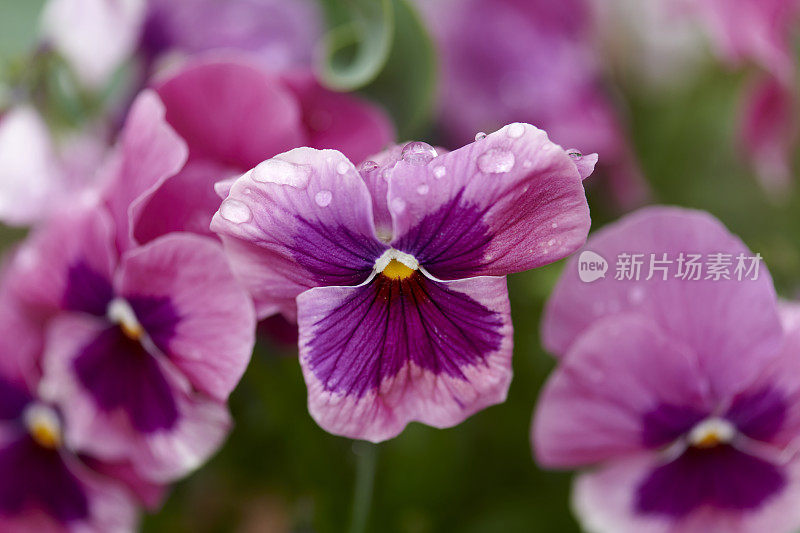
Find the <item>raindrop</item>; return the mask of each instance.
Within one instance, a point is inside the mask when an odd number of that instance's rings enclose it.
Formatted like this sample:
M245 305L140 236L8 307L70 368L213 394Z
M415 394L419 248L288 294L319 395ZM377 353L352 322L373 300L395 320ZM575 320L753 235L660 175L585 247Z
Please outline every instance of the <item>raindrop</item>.
M444 177L445 176L447 172L445 167L441 165L435 168L433 172L436 179L440 179Z
M317 192L315 196L315 201L319 207L327 207L331 203L332 199L332 195L331 191L326 190L322 190Z
M401 154L402 159L410 163L415 164L427 163L438 155L435 149L427 143L417 141L406 144L403 148Z
M416 189L418 194L422 195L426 195L429 191L429 186L426 184L421 184Z
M509 125L507 129L507 135L511 138L515 138L513 139L520 138L525 132L525 125L521 123L514 123Z
M578 159L582 158L582 154L579 152L576 151L572 151L567 154L574 159Z
M308 184L311 173L311 167L304 165L299 165L276 159L272 159L263 162L256 166L252 173L253 180L263 183L273 183L281 185L288 185L297 188L305 188Z
M504 173L509 171L513 168L515 161L514 155L509 151L495 148L487 151L478 158L477 163L480 170L486 173Z
M393 212L400 213L404 212L406 208L406 204L404 200L400 198L395 198L391 200L391 205Z
M233 199L227 199L220 205L220 215L226 220L233 223L238 224L244 223L250 221L252 217L252 213L247 205L240 201Z
M362 162L359 168L360 172L370 172L378 168L379 166L377 162L371 160L367 160L363 162Z
M478 141L483 139L488 135L484 132L477 132L475 136L475 141Z
M338 174L342 175L346 174L350 167L347 162L343 161L342 161L337 164L337 165L336 169Z

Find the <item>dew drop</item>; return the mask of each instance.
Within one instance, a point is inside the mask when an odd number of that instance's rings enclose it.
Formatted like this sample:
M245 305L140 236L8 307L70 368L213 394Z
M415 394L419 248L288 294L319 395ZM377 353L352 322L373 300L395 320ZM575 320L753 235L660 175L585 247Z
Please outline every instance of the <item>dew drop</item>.
M332 195L331 191L326 190L322 190L317 192L315 196L315 201L319 207L326 207L331 204L332 199Z
M360 172L369 172L373 171L379 167L378 163L374 161L370 160L365 160L367 161L362 162L359 168Z
M579 152L576 151L572 151L567 154L574 159L578 159L582 158L582 154Z
M515 139L521 137L525 132L525 125L521 123L514 123L509 125L507 129L507 133L508 137Z
M401 213L405 211L406 207L406 203L403 199L399 198L394 198L391 202L391 206L393 211L397 213Z
M422 195L426 195L429 191L429 186L426 184L422 184L418 186L416 190L418 194Z
M487 151L479 157L477 163L480 170L486 173L504 173L510 171L513 167L515 162L515 158L513 154L506 150L494 148Z
M252 213L247 205L240 201L233 199L227 199L220 205L220 215L226 220L233 223L238 224L244 223L250 221L252 217Z
M337 165L336 169L338 174L342 175L346 174L350 167L346 162L342 161L337 164Z
M488 135L484 132L477 132L475 136L475 141L478 141L483 139Z
M272 159L263 162L256 166L252 173L252 179L258 182L265 183L273 183L281 185L288 185L297 188L305 188L308 184L311 173L311 168L306 165L299 165L276 159Z
M447 172L445 167L441 165L434 168L433 172L436 179L440 179L444 177L445 176Z
M401 154L402 159L413 164L420 164L427 163L438 155L435 149L427 143L417 141L406 144L403 148Z

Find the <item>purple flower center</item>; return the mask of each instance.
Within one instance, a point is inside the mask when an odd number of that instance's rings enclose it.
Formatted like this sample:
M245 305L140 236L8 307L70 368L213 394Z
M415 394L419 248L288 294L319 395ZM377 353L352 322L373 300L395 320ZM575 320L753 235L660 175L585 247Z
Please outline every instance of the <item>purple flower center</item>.
M713 416L690 407L662 405L645 415L643 421L643 443L649 448L657 448L671 444L682 449L679 455L652 470L640 483L637 489L635 505L638 512L681 518L701 507L708 506L726 510L741 511L756 509L786 486L786 478L779 465L749 453L748 439L767 442L780 430L786 415L786 404L781 394L767 387L754 393L738 395L722 417Z

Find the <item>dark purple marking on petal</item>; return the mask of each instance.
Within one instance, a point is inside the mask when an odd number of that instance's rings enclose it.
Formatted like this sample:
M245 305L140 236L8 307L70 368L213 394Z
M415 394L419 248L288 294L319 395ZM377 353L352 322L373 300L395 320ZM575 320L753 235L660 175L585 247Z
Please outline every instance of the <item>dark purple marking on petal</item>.
M708 413L700 411L692 407L663 404L646 413L642 420L642 445L651 448L656 448L670 444L689 432L695 425L707 417Z
M103 275L95 271L84 262L79 262L70 266L68 270L65 291L63 298L63 305L66 310L85 312L98 316L105 316L108 305L114 297L114 293L111 282Z
M174 336L181 317L171 299L166 297L138 296L132 295L125 298L133 310L139 322L152 340L162 351L167 352L169 343Z
M0 421L16 420L21 416L25 407L31 400L29 393L21 387L7 380L0 376Z
M0 449L0 515L9 516L17 515L30 509L40 509L64 525L88 517L89 504L84 485L68 468L57 450L41 447L26 435Z
M784 395L768 386L753 393L741 394L735 398L725 416L729 420L735 425L740 432L753 439L764 441L768 441L777 434L785 422L787 414L787 407Z
M483 253L493 238L489 228L483 218L487 210L481 210L475 205L462 203L462 193L458 193L452 200L424 218L413 228L403 235L393 244L394 248L412 255L433 275L442 279L460 279L467 277L485 262Z
M300 225L296 232L291 250L293 258L313 276L320 286L340 286L357 285L365 281L371 273L376 261L388 247L373 237L359 234L343 226L330 227L298 217L296 219Z
M173 46L174 37L171 33L167 15L163 12L163 8L156 6L150 6L147 13L143 27L140 42L140 51L147 65L151 65L156 58Z
M689 448L678 458L654 469L638 486L636 496L636 508L639 513L664 515L673 518L681 518L704 505L732 511L744 511L756 509L786 486L786 479L781 469L774 464L742 452L731 446L724 445L706 449Z
M178 411L172 391L154 356L150 354L137 342L126 337L117 326L112 326L102 332L84 348L74 362L74 367L80 382L90 394L100 409L107 412L121 409L126 412L134 428L142 433L150 433L163 429L171 429L177 423Z
M490 353L498 349L502 340L502 317L463 293L451 290L444 284L430 281L416 271L411 277L402 280L392 279L379 275L367 286L357 289L316 324L315 335L310 344L309 359L311 368L327 390L362 396L368 391L378 388L383 380L396 375L408 361L431 372L466 379L462 371L463 366L482 364Z

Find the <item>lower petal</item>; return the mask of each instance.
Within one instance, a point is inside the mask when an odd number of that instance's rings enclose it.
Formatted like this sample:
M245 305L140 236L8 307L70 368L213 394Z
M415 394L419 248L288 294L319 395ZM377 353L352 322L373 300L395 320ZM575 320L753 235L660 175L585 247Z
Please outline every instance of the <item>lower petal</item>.
M326 287L309 290L298 297L301 363L309 391L309 410L317 422L329 432L378 442L395 436L412 420L438 427L448 427L459 423L472 414L488 406L504 401L511 376L511 327L505 278L484 277L445 283L431 281L417 272L405 280L393 280L380 276L364 287Z

